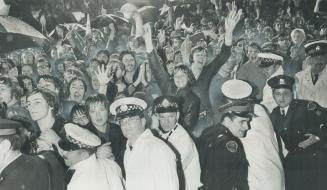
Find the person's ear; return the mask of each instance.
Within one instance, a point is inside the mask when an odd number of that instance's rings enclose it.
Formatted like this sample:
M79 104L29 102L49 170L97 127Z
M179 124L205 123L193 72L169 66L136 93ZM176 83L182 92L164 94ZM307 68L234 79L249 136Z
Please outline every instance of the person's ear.
M177 121L178 121L180 116L180 112L177 112L176 115Z
M144 117L142 118L141 119L142 126L146 126L146 120Z
M82 151L81 153L81 157L83 160L89 158L90 156L89 152L87 151Z

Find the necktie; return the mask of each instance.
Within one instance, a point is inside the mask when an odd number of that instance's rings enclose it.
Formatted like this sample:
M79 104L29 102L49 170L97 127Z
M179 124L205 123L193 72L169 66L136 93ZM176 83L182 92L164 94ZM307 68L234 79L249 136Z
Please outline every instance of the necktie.
M284 118L286 116L285 111L284 109L281 109L281 114Z
M73 169L69 169L66 174L66 184L69 184L70 181L75 172L75 170Z
M314 74L313 77L313 83L315 86L316 81L317 82L319 74L318 76L318 74Z

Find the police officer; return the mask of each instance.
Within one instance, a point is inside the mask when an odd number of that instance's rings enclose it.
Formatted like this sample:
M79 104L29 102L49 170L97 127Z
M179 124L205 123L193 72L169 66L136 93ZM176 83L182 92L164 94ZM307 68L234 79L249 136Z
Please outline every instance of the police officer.
M20 149L23 143L22 136L18 132L22 125L18 122L13 121L5 119L0 119L0 189L5 190L19 190L23 189L28 190L48 190L53 189L52 185L51 176L48 167L45 161L40 158L36 156L29 156L21 153Z
M249 189L247 178L248 172L248 164L242 143L241 143L240 138L246 137L246 133L249 128L249 123L252 117L252 106L251 102L248 98L252 92L251 86L246 82L239 80L229 80L223 84L222 89L223 94L227 97L227 103L220 107L219 109L222 113L221 122L216 125L205 130L202 134L199 140L199 148L202 171L202 181L206 190L232 190L236 189L241 190L245 190Z
M285 144L285 147L288 152L284 160L286 180L286 190L305 190L310 189L321 190L327 188L327 181L324 179L327 174L327 165L326 134L327 129L326 124L327 115L326 111L314 102L303 100L298 100L294 99L293 89L293 85L295 82L294 78L284 75L280 75L269 79L268 84L273 88L273 96L278 106L271 112L271 118L277 135L280 136Z
M320 40L309 43L305 45L305 50L308 57L309 66L302 71L297 73L295 76L296 82L296 91L299 98L314 101L318 103L321 107L327 108L327 96L326 92L327 82L327 70L326 66L327 60L326 62L327 56L327 40Z
M182 172L179 177L180 189L191 190L197 190L201 186L200 179L200 175L201 171L198 152L194 142L191 137L181 124L177 123L180 115L179 108L179 102L177 97L173 96L160 96L154 100L154 107L153 111L158 118L160 126L160 137L167 142L168 145L174 150L176 155L180 162L178 163L181 165L180 172Z
M111 114L115 116L119 121L123 135L127 138L125 154L124 155L124 164L126 175L126 189L131 190L179 190L179 183L176 168L176 157L173 151L169 147L168 145L158 138L154 136L150 130L145 128L146 122L144 112L147 107L147 103L142 99L131 97L118 99L111 104L110 109Z

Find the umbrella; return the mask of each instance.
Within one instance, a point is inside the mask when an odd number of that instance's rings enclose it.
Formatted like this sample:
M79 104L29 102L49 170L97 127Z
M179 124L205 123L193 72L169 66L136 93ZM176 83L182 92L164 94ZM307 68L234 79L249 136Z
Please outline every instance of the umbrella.
M116 23L116 21L112 16L108 14L103 14L105 15L100 15L95 18L95 19L91 21L91 27L94 28L101 28L107 26L109 26L110 23Z
M34 47L41 46L48 42L47 38L34 28L26 23L16 18L9 16L0 16L0 53L7 53L14 50L19 49L24 49L30 47Z

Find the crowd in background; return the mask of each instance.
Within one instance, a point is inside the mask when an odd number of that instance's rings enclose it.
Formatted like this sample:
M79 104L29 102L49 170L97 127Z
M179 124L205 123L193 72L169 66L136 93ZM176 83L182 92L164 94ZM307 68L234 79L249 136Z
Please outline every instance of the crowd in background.
M141 15L136 11L147 3L134 5L117 1L91 0L62 0L58 1L36 0L26 1L10 0L4 2L10 6L8 14L24 21L35 28L48 38L48 42L45 46L17 50L1 54L0 71L0 101L5 111L2 116L25 123L28 136L22 150L26 154L34 155L43 154L45 150L57 151L58 139L64 138L63 127L66 123L73 123L89 130L101 140L102 149L97 152L98 157L107 157L106 148L110 146L116 161L125 175L123 160L126 140L119 128L119 123L114 115L110 114L109 108L112 103L120 98L133 97L143 99L148 105L145 115L146 127L158 131L162 130L153 111L155 99L163 95L172 95L177 97L180 113L178 123L185 129L196 144L205 129L220 122L222 114L218 109L225 101L221 88L224 82L233 79L241 79L250 83L253 89L252 97L256 103L264 105L269 114L277 105L272 96L272 90L266 82L275 75L287 75L295 78L294 97L316 102L325 110L327 106L326 60L322 60L322 66L312 66L310 57L306 54L305 45L311 41L327 40L327 20L323 12L319 11L316 2L301 0L241 0L234 2L223 0L178 1L155 2L156 13ZM267 67L261 67L259 53L270 52L282 57L282 61ZM318 73L312 88L307 86L304 80L306 72L314 72ZM53 155L47 155L54 165L64 168ZM110 18L100 17L107 14L112 14ZM115 20L107 22L108 18Z

